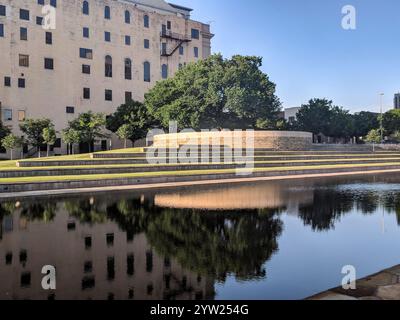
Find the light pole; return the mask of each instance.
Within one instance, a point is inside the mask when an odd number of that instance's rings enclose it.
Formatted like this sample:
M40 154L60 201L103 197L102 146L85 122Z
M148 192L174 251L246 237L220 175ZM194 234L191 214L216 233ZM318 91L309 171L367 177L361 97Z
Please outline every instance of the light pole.
M383 129L383 101L384 93L381 93L380 96L380 126L381 142L382 143L384 142Z

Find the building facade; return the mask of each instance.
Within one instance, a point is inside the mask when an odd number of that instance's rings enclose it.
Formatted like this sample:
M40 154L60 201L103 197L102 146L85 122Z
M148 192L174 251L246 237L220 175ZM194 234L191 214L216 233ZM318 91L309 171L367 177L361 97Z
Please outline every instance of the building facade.
M400 109L400 93L398 93L394 95L394 109Z
M114 112L118 106L130 99L143 101L145 93L158 81L170 77L180 68L189 63L208 57L211 53L211 35L209 25L190 20L191 9L167 3L161 0L0 0L0 97L2 120L15 134L20 135L19 123L27 118L50 118L58 130L65 128L69 122L85 111L101 112L107 115ZM58 142L55 147L55 153L63 154L67 150ZM100 145L103 149L109 147L109 141L103 141ZM118 148L118 139L113 139L113 146Z

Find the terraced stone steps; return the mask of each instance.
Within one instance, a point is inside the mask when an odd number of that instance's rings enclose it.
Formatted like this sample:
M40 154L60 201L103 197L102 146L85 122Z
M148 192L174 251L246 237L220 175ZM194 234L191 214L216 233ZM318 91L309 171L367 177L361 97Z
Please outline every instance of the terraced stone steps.
M22 160L17 162L17 167L23 168L32 167L51 167L58 166L62 167L69 166L96 166L100 165L104 166L111 165L128 165L149 164L148 160L145 158L104 159L58 160L55 157L54 160ZM333 155L329 154L319 155L294 155L279 155L257 156L254 157L254 161L260 162L261 161L273 161L322 160L333 159L337 160L357 158L364 159L397 158L400 159L400 154L349 154ZM171 161L167 158L154 158L154 165L158 159L163 164L185 164L177 160ZM225 157L221 157L219 162L231 162L234 160L239 161L244 160L253 161L253 158L240 157L240 159L229 158L225 161ZM200 158L195 158L191 159L187 158L185 163L200 163L205 162ZM208 163L213 163L213 158L208 159Z
M0 171L0 178L34 177L47 176L63 176L86 175L111 174L134 173L154 172L173 171L219 170L224 169L234 169L248 167L252 165L256 168L275 168L300 166L304 167L307 166L311 167L315 166L332 165L340 165L377 164L381 163L396 162L400 163L400 156L396 158L359 159L354 158L338 160L332 159L302 161L304 160L290 161L271 161L249 162L246 164L237 164L233 163L227 164L189 164L167 165L130 165L109 167L99 165L95 166L59 167L56 166L43 168L39 167L35 168L24 168L21 170L4 170Z

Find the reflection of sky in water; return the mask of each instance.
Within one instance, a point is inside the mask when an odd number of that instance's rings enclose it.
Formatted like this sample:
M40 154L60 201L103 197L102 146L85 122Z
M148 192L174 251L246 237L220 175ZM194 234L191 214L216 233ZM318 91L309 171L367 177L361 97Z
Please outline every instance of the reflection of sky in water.
M298 216L284 213L280 217L283 222L284 230L278 239L279 251L274 253L271 259L264 266L266 270L266 278L260 281L240 282L231 277L223 284L219 283L216 287L216 299L301 299L340 285L343 276L340 271L344 265L352 265L357 268L357 278L362 278L392 266L400 264L400 229L395 211L400 212L392 199L399 199L400 184L392 183L369 182L365 183L318 186L315 194L324 190L333 194L348 196L355 202L359 199L363 199L364 194L374 194L375 207L372 213L366 213L357 203L353 203L350 211L344 213L335 219L332 227L325 230L313 230L310 225L305 225L304 220ZM342 201L339 195L337 202Z

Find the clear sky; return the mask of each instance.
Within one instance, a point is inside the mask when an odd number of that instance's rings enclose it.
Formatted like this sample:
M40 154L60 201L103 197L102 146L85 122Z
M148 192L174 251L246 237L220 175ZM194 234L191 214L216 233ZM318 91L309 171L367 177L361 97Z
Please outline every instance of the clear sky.
M379 111L379 93L385 93L384 103L386 111L393 107L393 94L400 91L400 0L215 0L170 0L172 2L193 8L193 19L211 23L212 30L216 35L213 41L213 52L221 52L226 58L234 54L255 55L263 57L263 69L277 85L277 94L285 108L298 106L314 97L332 99L336 105L342 106L354 112L362 110ZM356 9L356 30L344 30L341 23L343 15L341 11L344 5L353 5Z

